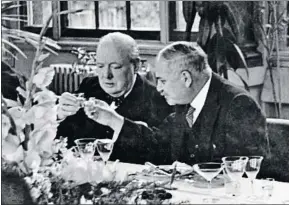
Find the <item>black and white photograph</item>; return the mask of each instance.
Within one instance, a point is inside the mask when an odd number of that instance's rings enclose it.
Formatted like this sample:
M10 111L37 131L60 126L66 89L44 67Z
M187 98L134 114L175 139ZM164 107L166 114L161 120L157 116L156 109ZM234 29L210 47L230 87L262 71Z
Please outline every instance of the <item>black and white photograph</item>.
M57 0L11 1L1 0L1 205L25 205L142 204L289 204L289 1L131 1L61 1Z

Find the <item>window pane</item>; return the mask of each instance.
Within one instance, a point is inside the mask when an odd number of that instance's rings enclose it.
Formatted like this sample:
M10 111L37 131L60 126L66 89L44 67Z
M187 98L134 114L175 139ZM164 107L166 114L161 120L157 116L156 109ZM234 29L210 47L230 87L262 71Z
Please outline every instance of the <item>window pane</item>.
M27 14L28 20L27 25L29 26L38 27L42 27L52 13L52 8L51 1L27 1ZM52 24L52 20L49 25L51 28Z
M183 13L182 1L176 1L176 26L177 26L176 30L181 31L185 31L186 29L186 22L184 18ZM198 32L199 29L200 17L197 12L194 22L194 23L192 27L192 32Z
M127 28L126 21L126 8L125 1L99 1L99 28L104 29L125 29Z
M81 12L70 14L68 16L68 28L79 29L94 29L96 28L95 19L95 10L94 1L68 1L68 10L70 10L85 9Z
M131 1L131 25L132 29L139 30L160 30L160 22L159 5L159 1Z

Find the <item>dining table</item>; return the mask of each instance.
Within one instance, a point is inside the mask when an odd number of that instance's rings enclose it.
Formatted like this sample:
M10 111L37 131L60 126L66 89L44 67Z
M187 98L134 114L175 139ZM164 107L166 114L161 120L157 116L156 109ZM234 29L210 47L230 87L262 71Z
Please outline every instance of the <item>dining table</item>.
M200 204L204 203L204 198L209 197L213 197L219 199L214 203L225 204L289 204L289 182L272 181L272 189L268 195L268 191L264 189L265 186L268 181L264 179L258 179L254 180L254 187L255 193L257 197L250 197L252 189L251 184L249 179L243 177L240 182L240 186L239 193L241 194L235 196L227 194L228 189L225 185L217 187L212 187L210 193L206 187L207 186L202 187L196 186L192 183L186 180L180 179L176 179L172 184L173 190L166 190L172 194L172 198L170 199L170 203L175 204ZM116 169L119 174L128 175L136 173L142 173L144 169L148 169L147 165L127 163L120 162L116 164ZM135 175L141 180L159 180L151 176L144 176L140 174Z

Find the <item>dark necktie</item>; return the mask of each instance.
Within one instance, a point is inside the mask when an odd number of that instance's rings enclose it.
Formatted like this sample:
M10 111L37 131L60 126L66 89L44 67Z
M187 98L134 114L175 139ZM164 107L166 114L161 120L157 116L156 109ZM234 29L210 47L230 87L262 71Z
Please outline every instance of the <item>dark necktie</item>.
M194 121L194 114L195 108L191 106L189 106L189 108L186 114L186 119L190 128L192 128Z
M107 103L110 104L113 102L115 102L115 106L119 107L123 102L124 100L124 96L117 97L113 97L109 95L106 96L107 100Z

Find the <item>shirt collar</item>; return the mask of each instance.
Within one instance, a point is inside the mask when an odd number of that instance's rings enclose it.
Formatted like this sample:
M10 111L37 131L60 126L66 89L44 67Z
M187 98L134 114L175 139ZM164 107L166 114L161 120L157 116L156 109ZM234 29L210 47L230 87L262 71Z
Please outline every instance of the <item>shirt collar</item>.
M212 71L210 71L210 76L206 83L205 84L197 95L190 104L194 109L195 107L194 117L194 121L195 121L202 109L205 103L209 89L212 77Z

